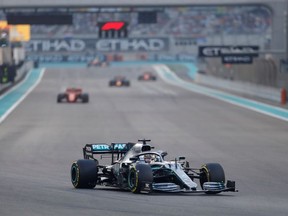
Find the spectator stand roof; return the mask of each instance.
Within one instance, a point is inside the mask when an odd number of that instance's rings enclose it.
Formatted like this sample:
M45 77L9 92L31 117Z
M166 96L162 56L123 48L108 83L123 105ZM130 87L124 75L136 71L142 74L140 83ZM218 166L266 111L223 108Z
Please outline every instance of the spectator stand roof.
M200 5L207 4L250 4L269 3L282 2L285 0L177 0L179 1L171 0L133 0L135 1L127 0L104 0L106 1L98 0L80 0L82 1L76 0L41 0L41 4L39 0L28 0L24 2L23 0L0 0L0 7L4 8L7 7L50 7L61 6L65 7L86 6L129 6L133 5L138 6L147 6L166 5L164 6L172 5L170 6L177 5L191 5L196 4Z

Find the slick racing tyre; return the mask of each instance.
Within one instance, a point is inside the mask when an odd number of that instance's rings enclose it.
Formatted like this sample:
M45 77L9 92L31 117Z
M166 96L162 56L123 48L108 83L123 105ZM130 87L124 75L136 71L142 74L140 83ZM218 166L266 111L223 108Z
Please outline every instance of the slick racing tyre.
M140 193L141 191L145 186L145 184L151 185L153 181L153 175L152 170L150 166L146 164L138 164L134 167L131 167L130 171L129 169L128 180L128 184L131 192L136 193Z
M88 103L89 101L89 95L87 93L83 93L81 97L82 99L83 104L84 103Z
M130 85L130 81L126 81L125 84L126 87L129 87Z
M204 164L201 168L200 180L200 184L203 190L203 184L206 182L216 182L225 183L225 175L223 167L220 164L216 163L207 163L209 164ZM208 194L215 194L220 192L215 192L209 191Z
M58 94L57 99L57 103L61 103L63 98L65 97L65 94Z
M71 167L71 181L74 187L77 188L86 188L91 189L95 187L97 182L97 172L98 174L97 162L92 160L88 160L83 159L73 162L73 163Z

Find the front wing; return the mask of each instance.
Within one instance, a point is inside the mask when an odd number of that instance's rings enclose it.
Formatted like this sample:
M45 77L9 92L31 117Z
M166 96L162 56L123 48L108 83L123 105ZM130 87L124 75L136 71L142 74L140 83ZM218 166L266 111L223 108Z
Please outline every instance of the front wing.
M152 190L155 191L160 192L179 193L201 193L214 194L224 192L238 192L238 191L235 187L235 181L230 181L228 180L226 186L225 183L215 182L208 182L204 183L203 188L202 190L198 190L195 188L189 189L191 190L186 189L182 189L177 185L173 183L153 183L152 186Z

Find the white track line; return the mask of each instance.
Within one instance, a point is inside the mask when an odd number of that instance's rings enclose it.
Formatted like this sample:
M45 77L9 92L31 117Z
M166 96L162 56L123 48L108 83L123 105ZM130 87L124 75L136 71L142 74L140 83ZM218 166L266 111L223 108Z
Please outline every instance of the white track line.
M40 71L40 75L38 79L19 100L10 107L3 116L0 117L0 124L4 121L13 110L29 95L29 93L33 91L35 88L40 82L41 81L45 71L45 69L43 69ZM29 75L26 75L25 79L21 82L19 83L15 86L3 94L0 98L0 99L2 98L14 90L27 80Z
M228 99L224 98L224 96L229 96L242 99L248 102L250 102L263 106L282 112L287 112L287 110L269 105L267 104L255 101L230 94L217 90L215 90L200 86L198 86L195 84L189 83L181 79L167 67L162 65L155 65L154 68L164 81L173 85L175 85L181 87L190 91L202 94L231 104L261 113L284 121L288 121L288 118L268 112L259 108L243 104L239 102L235 102ZM169 74L173 77L173 81L166 78L165 73ZM223 97L215 95L215 93L223 95ZM189 87L184 84L189 84L190 86Z

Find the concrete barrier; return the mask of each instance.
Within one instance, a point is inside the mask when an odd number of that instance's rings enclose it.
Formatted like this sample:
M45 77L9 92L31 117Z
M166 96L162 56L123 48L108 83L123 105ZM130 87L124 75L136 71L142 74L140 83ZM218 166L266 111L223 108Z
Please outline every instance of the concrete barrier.
M0 95L5 91L10 88L14 86L14 85L18 83L26 76L27 72L33 68L33 62L32 62L28 61L30 62L26 62L18 69L17 70L16 75L14 83L10 82L5 84L0 84Z
M251 83L238 81L228 80L226 80L222 78L218 78L208 75L200 74L196 74L195 77L195 82L201 84L221 89L236 92L234 93L244 94L252 97L256 97L269 100L276 102L280 104L281 102L281 89L259 85Z

